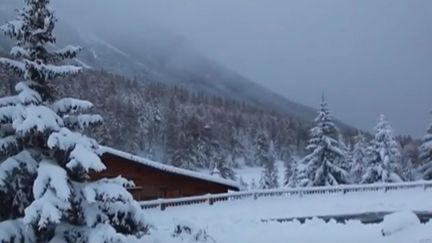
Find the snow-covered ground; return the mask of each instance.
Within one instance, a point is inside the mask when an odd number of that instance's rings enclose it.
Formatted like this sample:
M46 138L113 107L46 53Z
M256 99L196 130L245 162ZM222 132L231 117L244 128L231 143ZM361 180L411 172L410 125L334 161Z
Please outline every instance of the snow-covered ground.
M371 192L361 192L342 194L307 195L302 197L298 196L258 198L257 200L251 199L218 202L213 205L203 204L175 207L169 207L163 212L157 209L146 210L146 213L157 218L172 218L198 220L210 220L216 216L222 218L228 218L236 220L246 220L259 221L263 219L285 218L350 214L372 212L381 212L406 210L411 211L432 211L432 189L424 190L420 188L384 192L383 191Z
M248 199L236 201L219 202L211 206L206 204L167 208L166 211L154 210L146 210L145 212L150 222L159 227L158 232L166 232L173 231L174 224L194 224L193 228L203 228L218 243L285 243L289 242L300 243L312 243L316 242L329 243L339 242L370 243L432 243L432 223L414 225L406 229L401 230L385 237L381 234L385 224L372 224L364 225L357 221L349 221L345 224L339 224L333 221L327 223L318 219L314 219L302 224L295 221L291 222L280 223L273 221L261 222L265 219L335 215L387 211L432 211L432 190L414 189L384 192L368 192L341 194L315 195L301 197L273 198L258 198L258 200ZM167 240L163 243L174 242L183 242L178 239Z
M432 223L409 225L398 231L390 235L386 236L382 236L382 230L385 224L369 224L365 225L355 221L350 221L345 224L339 224L333 221L327 223L318 219L313 219L303 224L297 222L287 223L278 223L274 222L266 223L244 220L229 220L214 215L213 219L209 221L193 221L192 227L197 229L200 228L204 229L216 243L340 243L348 242L353 243L432 243ZM169 243L190 242L190 239L183 240L179 238L171 238L174 223L187 224L187 221L175 221L165 222L159 221L159 226L157 236L151 236L149 242L156 243ZM150 240L155 238L159 240Z
M251 185L253 180L254 182L255 180L256 186L260 186L259 185L260 178L263 170L263 167L258 166L254 167L251 167L243 165L242 164L241 168L235 169L236 175L249 185ZM276 167L278 170L278 178L279 186L283 188L285 177L285 169L284 162L282 161L277 161L276 163Z

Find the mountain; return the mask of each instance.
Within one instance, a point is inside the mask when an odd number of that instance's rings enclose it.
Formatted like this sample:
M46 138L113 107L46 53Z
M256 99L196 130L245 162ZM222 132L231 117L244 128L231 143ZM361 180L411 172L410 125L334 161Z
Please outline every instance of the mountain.
M161 31L143 30L143 34L133 38L117 37L109 34L89 33L60 21L56 32L58 39L53 49L70 44L83 46L83 50L75 62L88 70L68 80L55 80L57 97L71 96L89 100L95 105L95 111L105 118L105 129L96 132L96 137L105 144L130 152L190 169L211 168L214 159L223 155L225 160L232 160L238 163L256 164L254 157L255 140L258 134L267 134L268 142L273 141L278 158L287 161L293 152L301 155L307 141L308 129L316 114L315 110L292 101L270 91L237 73L197 53L180 37ZM0 68L0 96L12 93L16 78ZM0 55L6 55L11 46L10 41L0 35ZM0 7L0 23L13 18L1 2ZM352 129L342 129L349 133ZM189 164L179 164L184 160ZM350 128L344 124L342 128Z
M92 70L104 70L146 83L155 81L170 84L184 86L191 89L242 101L261 106L262 108L298 117L310 121L316 114L314 109L294 102L263 87L235 72L193 51L180 37L163 32L145 33L136 38L120 38L104 34L87 33L78 30L63 21L58 23L57 34L59 47L69 44L79 45L84 48L76 62ZM14 18L6 1L0 4L0 22ZM0 53L4 52L9 49L10 44L4 37L0 37Z

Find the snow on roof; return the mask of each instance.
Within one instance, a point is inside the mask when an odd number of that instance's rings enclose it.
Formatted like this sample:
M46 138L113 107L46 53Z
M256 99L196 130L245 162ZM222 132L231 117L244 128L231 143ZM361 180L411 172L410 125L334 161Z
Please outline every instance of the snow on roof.
M107 153L131 160L144 165L160 170L172 173L194 178L211 182L224 185L238 189L239 185L234 181L221 178L196 172L167 165L157 162L152 161L135 155L112 148L103 146L100 146L100 150L101 154Z

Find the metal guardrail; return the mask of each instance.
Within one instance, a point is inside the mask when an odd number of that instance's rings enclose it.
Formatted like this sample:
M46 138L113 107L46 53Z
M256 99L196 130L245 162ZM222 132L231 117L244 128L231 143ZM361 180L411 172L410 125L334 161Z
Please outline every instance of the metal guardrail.
M432 188L432 181L418 181L416 182L391 183L360 185L350 185L332 186L318 187L281 189L261 190L238 192L233 192L221 194L210 194L199 196L169 199L160 199L149 201L142 201L140 204L143 209L154 209L159 208L160 210L164 210L168 207L175 207L202 204L207 204L212 205L219 202L234 201L238 200L251 199L256 200L260 198L285 197L299 196L300 197L313 195L334 194L342 194L361 192L382 192L403 190L410 189L420 189L427 190L428 188Z

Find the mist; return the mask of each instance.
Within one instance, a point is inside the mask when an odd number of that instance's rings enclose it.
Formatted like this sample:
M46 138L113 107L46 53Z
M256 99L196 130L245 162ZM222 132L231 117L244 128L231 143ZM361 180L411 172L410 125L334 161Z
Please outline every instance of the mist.
M268 1L258 0L220 0L216 1L190 0L171 1L167 0L80 0L72 1L54 0L59 17L83 30L114 35L120 38L131 38L155 35L156 41L161 41L160 36L186 42L200 52L258 83L295 101L311 106L316 107L323 91L327 96L332 110L337 118L364 129L372 129L381 113L386 115L398 134L409 134L419 137L423 135L431 118L428 113L432 108L432 25L432 2L427 0L381 0L377 1L329 0L325 1L299 0L295 1L277 0Z

